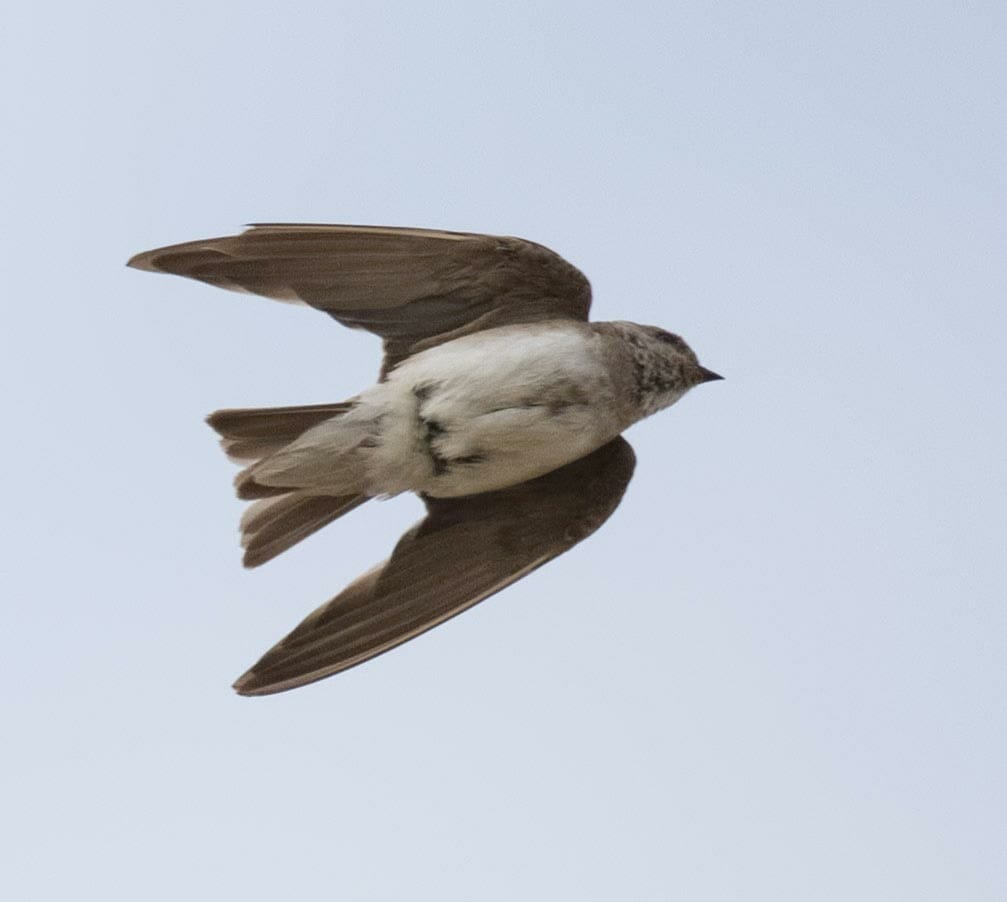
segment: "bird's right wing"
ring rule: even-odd
[[[410,354],[481,329],[553,319],[587,320],[592,295],[587,278],[575,267],[546,247],[518,238],[424,229],[365,226],[272,224],[254,226],[239,235],[190,242],[156,249],[133,256],[128,265],[142,270],[179,274],[221,287],[288,301],[301,302],[327,313],[345,325],[372,331],[385,341],[384,373]]]
[[[630,446],[621,436],[586,456],[544,476],[504,490],[459,498],[426,499],[428,516],[404,535],[388,560],[356,580],[336,597],[310,615],[234,684],[242,695],[263,695],[291,689],[340,672],[395,647],[471,607],[577,544],[597,529],[617,507],[633,473],[636,458]]]

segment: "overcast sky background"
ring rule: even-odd
[[[2,848],[0,890],[7,899],[705,900],[1007,899],[1004,670],[1007,489],[1004,60],[1007,16],[1001,3],[541,4],[180,3],[20,4],[5,13],[3,167],[5,324],[0,333],[4,404]],[[132,252],[232,231],[252,221],[320,221],[412,225],[522,235],[556,248],[592,278],[596,319],[634,319],[679,331],[727,381],[698,388],[677,406],[628,432],[640,463],[623,505],[600,532],[570,553],[461,617],[369,664],[291,694],[242,700],[228,684],[302,617],[387,553],[422,508],[412,497],[367,506],[255,573],[240,568],[230,466],[201,418],[215,408],[343,400],[374,379],[379,343],[309,311],[124,268]]]

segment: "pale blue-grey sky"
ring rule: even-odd
[[[3,849],[0,885],[8,899],[668,900],[1007,899],[1004,669],[1007,488],[1005,481],[1005,25],[1002,3],[690,3],[130,3],[25,3],[5,14],[3,248],[8,317],[1,333],[5,408]],[[556,248],[592,278],[597,319],[638,319],[680,332],[727,381],[698,389],[673,409],[629,431],[640,461],[623,506],[590,541],[475,610],[365,666],[289,695],[242,700],[228,684],[288,628],[386,552],[422,508],[412,497],[367,506],[256,573],[240,569],[231,470],[201,418],[215,407],[318,402],[348,398],[374,378],[378,343],[312,312],[123,268],[134,251],[229,232],[249,221],[328,221],[427,226],[522,235]]]

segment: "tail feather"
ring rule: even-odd
[[[237,461],[257,460],[279,450],[315,425],[345,413],[353,407],[353,401],[339,403],[268,408],[222,409],[207,416],[207,423],[221,435],[221,443],[228,456]]]
[[[260,484],[254,478],[255,467],[264,459],[281,451],[314,426],[345,413],[353,407],[353,401],[341,403],[269,408],[227,409],[216,411],[207,418],[207,423],[219,433],[223,449],[232,460],[250,464],[236,476],[235,484],[239,498],[256,501],[246,510],[241,522],[245,566],[255,567],[273,558],[344,514],[368,500],[367,496],[358,494],[324,495],[285,486],[279,487]]]
[[[367,496],[358,495],[338,496],[319,496],[301,492],[293,492],[280,497],[260,500],[249,506],[241,520],[242,542],[244,550],[243,564],[249,568],[261,565],[368,500]]]
[[[249,501],[272,498],[278,496],[287,494],[291,492],[291,486],[271,486],[256,482],[255,473],[258,461],[256,462],[242,470],[236,475],[234,482],[236,493],[239,499]]]

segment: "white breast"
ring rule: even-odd
[[[498,399],[532,391],[562,376],[586,381],[597,376],[601,363],[594,334],[579,324],[558,322],[553,324],[510,326],[481,332],[455,340],[408,358],[389,375],[389,382],[414,385],[430,382],[449,386],[463,382],[476,390],[479,395]]]
[[[590,452],[619,432],[612,406],[612,386],[594,333],[579,324],[561,323],[497,328],[459,339],[415,355],[391,372],[386,382],[363,393],[360,406],[382,411],[381,440],[370,453],[369,469],[373,485],[390,494],[410,489],[437,496],[453,496],[492,490],[521,482],[550,471]]]

